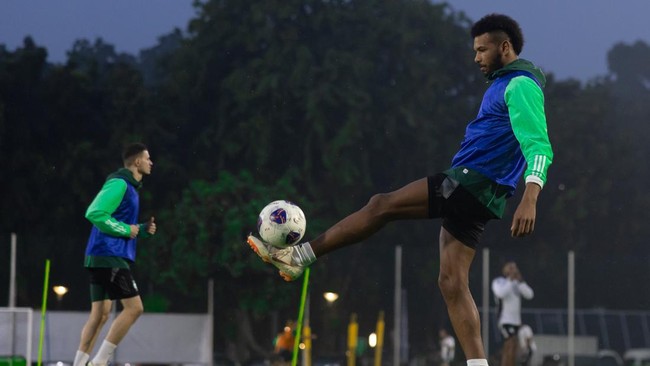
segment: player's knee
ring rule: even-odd
[[[104,324],[108,318],[108,314],[104,314],[103,312],[99,311],[91,311],[88,321],[89,324],[94,328],[95,328]]]
[[[133,301],[133,302],[124,303],[124,307],[123,311],[135,320],[136,319],[142,315],[144,311],[142,302]]]
[[[379,218],[386,219],[390,216],[391,210],[390,199],[390,195],[386,193],[379,193],[381,194],[376,194],[371,197],[365,208],[373,216]]]
[[[92,332],[96,332],[94,331],[104,323],[101,323],[101,317],[96,317],[90,316],[92,317],[89,317],[86,323],[86,327]]]
[[[107,322],[109,317],[109,313],[102,313],[100,317],[99,318],[99,325],[102,326]]]
[[[446,301],[453,301],[461,295],[464,290],[464,286],[462,281],[455,275],[451,272],[441,270],[438,279],[438,284],[441,291]]]
[[[137,305],[139,306],[135,306],[130,309],[133,316],[136,318],[140,317],[143,314],[144,310],[142,304]]]

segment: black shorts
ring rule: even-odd
[[[501,324],[500,326],[499,324],[499,329],[504,340],[506,340],[517,335],[518,331],[520,327],[519,325],[507,324]]]
[[[487,221],[498,218],[460,184],[443,173],[440,173],[436,175],[428,177],[429,205],[429,218],[442,218],[442,226],[453,236],[467,246],[475,249],[485,228]]]
[[[283,361],[285,362],[289,362],[292,361],[293,352],[288,350],[280,350],[278,354],[279,358]]]
[[[91,301],[94,302],[108,299],[113,300],[131,298],[139,295],[139,291],[129,268],[87,268],[90,273],[90,287]]]

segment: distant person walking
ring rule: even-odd
[[[441,328],[439,332],[440,344],[440,348],[441,366],[449,366],[455,357],[455,351],[456,343],[454,337],[448,333],[447,329]]]
[[[492,283],[492,288],[498,307],[498,325],[504,340],[501,359],[501,366],[515,366],[518,344],[517,334],[521,323],[521,301],[522,297],[529,300],[533,298],[534,294],[533,290],[524,280],[515,262],[510,261],[505,264],[502,269],[502,276],[495,278]]]
[[[139,199],[138,190],[142,185],[143,176],[150,174],[153,165],[147,147],[139,142],[125,146],[122,156],[124,167],[109,175],[102,188],[87,209],[85,217],[93,224],[85,253],[84,265],[90,273],[90,287],[91,309],[89,317],[82,330],[79,348],[75,356],[73,366],[106,366],[117,346],[144,310],[137,286],[130,270],[130,264],[135,262],[136,252],[136,238],[150,236],[156,233],[156,225],[152,216],[146,223],[138,223],[139,207]],[[98,336],[109,315],[113,300],[121,300],[123,309],[112,323],[106,337],[92,361],[88,361]]]
[[[295,339],[295,323],[292,321],[287,321],[284,327],[282,332],[278,334],[275,340],[274,350],[274,354],[276,355],[280,365],[285,365],[290,364],[293,355],[293,351]]]

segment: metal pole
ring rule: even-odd
[[[395,278],[394,301],[394,307],[395,305],[394,314],[393,349],[393,366],[399,366],[400,358],[401,336],[401,297],[402,292],[401,285],[402,250],[402,246],[396,246],[395,251]]]
[[[10,274],[9,294],[8,303],[8,307],[11,309],[15,308],[16,304],[16,247],[17,239],[15,233],[11,233]],[[15,331],[16,325],[16,316],[15,312],[11,312],[10,347],[10,352],[15,355],[15,341],[16,335]]]
[[[33,333],[32,335],[33,329],[33,311],[30,307],[29,310],[27,314],[28,318],[27,340],[26,357],[27,365],[32,365],[32,353]]]
[[[574,345],[575,328],[575,256],[573,251],[569,251],[568,256],[568,307],[567,311],[568,319],[568,366],[575,366],[575,343]]]
[[[483,262],[483,278],[482,301],[482,335],[484,351],[487,356],[489,353],[489,316],[490,318],[489,310],[490,288],[490,279],[489,268],[490,254],[488,248],[484,248],[482,252]]]
[[[11,243],[10,276],[9,299],[8,307],[12,308],[16,306],[16,258],[17,242],[17,238],[16,233],[11,233]]]
[[[214,296],[214,279],[210,278],[208,282],[208,301],[207,308],[208,317],[210,321],[209,328],[209,338],[207,346],[209,350],[209,360],[208,365],[212,366],[214,362],[214,358],[213,356],[214,352],[213,348],[214,340],[214,309],[215,303]]]

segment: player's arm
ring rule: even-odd
[[[525,282],[519,282],[517,285],[519,293],[520,293],[522,297],[528,300],[532,299],[534,296],[534,292],[532,288]]]
[[[499,277],[492,281],[492,291],[497,298],[502,299],[507,295],[512,292],[512,282],[503,277]]]
[[[520,144],[521,150],[527,162],[527,167],[524,174],[526,186],[522,199],[514,214],[511,229],[512,236],[516,237],[528,235],[533,232],[536,216],[536,205],[538,196],[546,181],[548,167],[552,164],[553,155],[552,148],[548,136],[544,105],[544,97],[541,89],[534,80],[525,76],[520,76],[512,79],[506,88],[505,97],[514,134]]]
[[[546,119],[544,107],[544,96],[542,90],[534,80],[525,76],[512,78],[505,90],[505,99],[508,109],[513,131],[520,144],[521,150],[527,162],[527,168],[524,174],[526,183],[536,183],[542,188],[546,181],[547,171],[552,162],[553,152],[548,136]]]
[[[123,198],[127,188],[127,184],[124,180],[115,178],[106,181],[102,188],[89,206],[86,212],[85,217],[103,233],[115,236],[124,237],[131,237],[131,229],[130,225],[116,220],[112,215],[118,207]]]

